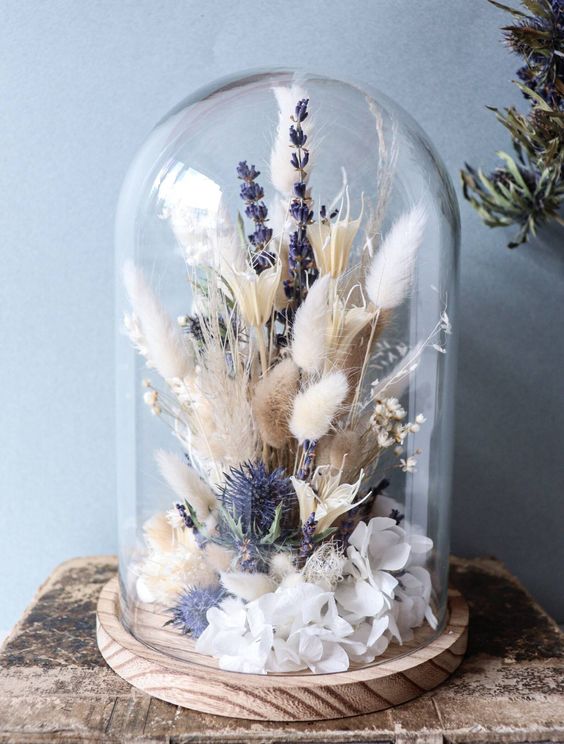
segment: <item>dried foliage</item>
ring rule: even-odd
[[[513,15],[515,22],[503,28],[506,44],[515,53],[522,57],[525,64],[517,72],[521,82],[516,83],[531,106],[526,115],[511,107],[501,110],[491,106],[497,118],[510,133],[516,156],[501,151],[497,154],[503,162],[489,175],[466,164],[466,169],[461,171],[464,196],[478,212],[488,227],[518,226],[518,232],[508,247],[513,248],[527,241],[531,235],[535,235],[539,225],[551,220],[564,224],[560,211],[564,198],[564,2],[560,0],[521,0],[528,14],[493,0],[488,0],[495,6]]]

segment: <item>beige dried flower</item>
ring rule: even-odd
[[[290,436],[289,423],[293,401],[298,391],[299,375],[299,370],[291,358],[287,358],[272,368],[256,385],[252,403],[252,408],[260,434],[264,442],[274,448],[281,448],[286,442]]]
[[[271,267],[258,274],[254,270],[249,268],[243,272],[231,268],[226,265],[222,265],[222,274],[232,291],[242,316],[246,323],[251,327],[260,328],[266,324],[270,317],[273,309],[274,299],[280,282],[281,268],[281,262],[277,259]]]
[[[350,199],[347,187],[341,201],[338,218],[332,222],[328,219],[320,220],[310,227],[308,236],[313,249],[317,266],[322,274],[329,274],[336,279],[340,277],[346,269],[354,240],[359,229],[362,218],[362,213],[354,220],[350,218]],[[345,210],[344,216],[342,216],[344,206]]]
[[[362,454],[361,447],[360,435],[357,431],[350,429],[340,430],[321,439],[318,445],[316,453],[316,463],[319,465],[330,465],[337,470],[342,470],[345,472],[354,471],[358,466]]]

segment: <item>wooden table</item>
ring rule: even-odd
[[[132,688],[106,666],[97,649],[95,637],[95,609],[98,592],[117,569],[113,556],[74,559],[56,568],[0,650],[0,743],[71,742],[195,742],[248,743],[383,742],[434,744],[441,742],[526,742],[564,741],[564,645],[561,631],[499,562],[492,559],[452,560],[452,582],[466,596],[471,609],[468,657],[448,683],[408,704],[374,714],[325,722],[291,724],[250,722],[196,713],[159,701]]]

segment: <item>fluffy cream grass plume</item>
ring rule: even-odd
[[[271,369],[256,385],[252,403],[252,408],[260,434],[264,442],[270,446],[277,449],[282,447],[290,437],[289,422],[294,399],[298,391],[299,375],[299,369],[291,358],[286,358]]]
[[[348,384],[346,376],[342,371],[336,371],[326,375],[296,396],[290,421],[290,430],[301,444],[306,440],[317,441],[328,432],[334,419],[346,398],[348,391]]]
[[[411,285],[416,254],[422,240],[427,217],[424,208],[420,203],[397,219],[384,239],[372,262],[367,275],[365,284],[366,292],[370,300],[380,309],[391,309],[401,304],[409,291]]]
[[[207,348],[201,359],[202,369],[197,382],[197,400],[190,415],[190,426],[192,433],[192,443],[201,458],[211,461],[216,472],[216,481],[221,472],[225,472],[245,461],[252,460],[257,456],[257,438],[252,413],[251,404],[248,398],[248,371],[239,369],[233,376],[226,361],[225,353],[220,341]]]
[[[168,315],[146,280],[142,271],[133,262],[129,261],[124,266],[123,273],[125,286],[134,312],[140,326],[147,351],[148,360],[154,366],[164,379],[183,378],[192,372],[192,359],[188,349],[182,337],[181,331]]]
[[[219,573],[223,571],[227,571],[237,555],[233,552],[228,550],[222,546],[211,542],[208,542],[203,549],[205,553],[206,562],[215,570]]]
[[[328,295],[330,279],[330,275],[324,275],[316,280],[311,287],[304,301],[299,308],[296,314],[293,327],[292,348],[292,356],[294,361],[300,368],[309,373],[320,372],[323,368],[327,353],[329,313]]]
[[[296,104],[300,100],[309,98],[307,93],[301,86],[293,85],[289,87],[274,87],[274,92],[278,106],[279,122],[271,153],[270,168],[271,181],[276,190],[286,197],[291,196],[296,178],[295,169],[291,166],[290,161],[291,152],[289,146],[288,132],[291,122],[290,118],[294,115]],[[312,129],[310,116],[302,123],[302,127],[308,136],[308,142],[306,146],[310,146],[309,137]]]
[[[187,500],[196,512],[198,519],[203,522],[208,516],[210,511],[216,507],[216,498],[213,492],[209,487],[199,476],[194,469],[174,453],[161,450],[157,450],[155,457],[161,473],[178,498],[183,501]]]
[[[252,601],[267,593],[274,591],[275,585],[273,580],[266,574],[262,573],[234,572],[228,573],[221,573],[221,580],[224,587],[229,593],[246,601]]]

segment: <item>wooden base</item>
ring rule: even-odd
[[[147,646],[136,639],[124,627],[120,619],[118,577],[107,582],[100,595],[97,610],[97,640],[100,651],[111,668],[129,683],[155,697],[180,706],[217,715],[267,721],[307,721],[339,718],[375,712],[410,700],[442,683],[461,663],[467,644],[468,610],[466,602],[458,591],[449,590],[449,620],[442,634],[425,645],[398,656],[378,661],[371,665],[341,673],[327,674],[283,674],[255,675],[227,672],[197,662],[177,659]]]

